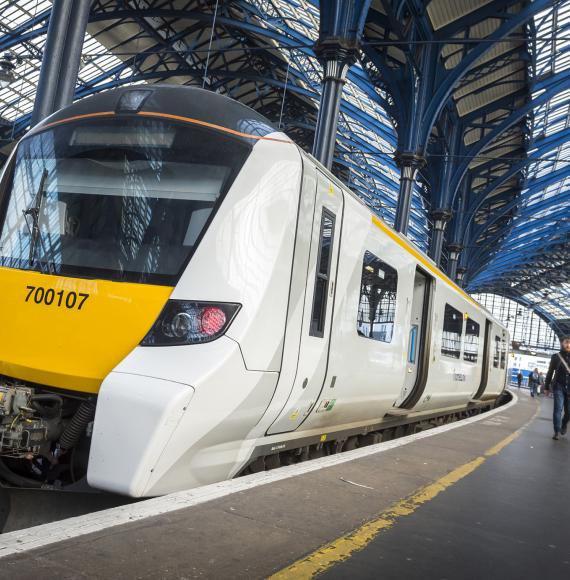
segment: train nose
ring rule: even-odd
[[[0,286],[2,290],[0,298],[0,373],[18,379],[65,389],[96,393],[106,375],[130,352],[137,346],[154,323],[172,291],[172,287],[63,277],[0,267]]]

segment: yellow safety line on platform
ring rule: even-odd
[[[504,439],[496,445],[492,447],[485,452],[485,456],[488,457],[496,455],[504,448],[508,445],[518,437],[522,428],[520,430],[515,432],[510,435]],[[532,421],[535,418],[537,413],[534,414]]]
[[[312,578],[326,571],[334,565],[346,560],[356,552],[363,550],[377,535],[392,528],[400,517],[411,515],[422,505],[431,500],[451,486],[472,473],[486,461],[488,457],[494,456],[516,439],[527,425],[534,420],[538,413],[538,408],[532,419],[519,429],[488,450],[481,456],[467,463],[460,466],[431,484],[418,490],[410,497],[399,501],[394,504],[376,518],[353,531],[325,545],[316,551],[269,577],[269,580],[294,580]]]

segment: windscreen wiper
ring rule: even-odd
[[[23,211],[25,221],[27,226],[30,231],[30,239],[29,262],[31,266],[33,263],[36,245],[40,236],[40,220],[41,210],[45,193],[45,185],[48,175],[48,170],[46,167],[42,174],[38,188],[32,205]],[[28,216],[32,217],[32,227],[31,229],[28,223]]]

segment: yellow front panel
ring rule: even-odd
[[[106,375],[131,351],[137,346],[155,321],[172,292],[172,287],[62,277],[0,267],[0,374],[46,385],[85,392],[96,393]]]

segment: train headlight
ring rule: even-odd
[[[141,343],[142,346],[151,346],[184,345],[209,342],[224,334],[241,306],[233,303],[212,303],[194,302],[179,300],[169,300],[155,323]]]

